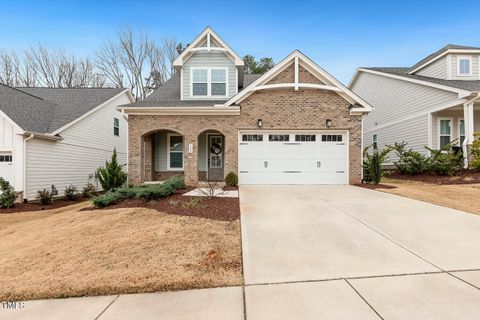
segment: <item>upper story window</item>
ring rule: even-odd
[[[223,97],[227,95],[227,68],[192,68],[192,92],[192,97]]]
[[[120,130],[119,120],[118,118],[114,118],[114,136],[119,136],[119,128]]]
[[[461,57],[459,56],[457,62],[458,60],[457,66],[458,64],[458,75],[463,76],[468,76],[472,75],[471,64],[472,66],[472,61],[471,57]]]

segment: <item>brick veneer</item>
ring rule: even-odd
[[[198,137],[204,130],[217,130],[225,136],[225,174],[231,171],[237,172],[238,166],[237,160],[238,130],[258,129],[257,124],[257,119],[262,119],[263,123],[262,130],[283,130],[294,129],[327,130],[325,123],[326,119],[332,119],[333,125],[329,130],[349,130],[349,147],[350,183],[358,183],[361,179],[361,115],[350,115],[348,108],[350,104],[335,92],[315,89],[307,89],[295,91],[291,89],[259,90],[240,103],[241,112],[239,116],[189,116],[129,115],[129,182],[135,184],[152,179],[153,162],[151,152],[152,139],[148,138],[150,133],[160,130],[170,130],[175,131],[183,135],[185,139],[184,148],[184,170],[186,184],[193,185],[198,184]],[[290,79],[293,68],[289,67],[273,80],[277,83]],[[302,68],[301,73],[303,78],[308,79],[307,71]],[[193,144],[193,153],[188,153],[188,147],[189,143]]]

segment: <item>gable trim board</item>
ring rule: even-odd
[[[447,50],[435,57],[427,61],[423,64],[412,70],[407,73],[409,74],[413,74],[434,62],[438,60],[444,56],[448,54],[457,53],[467,53],[465,54],[472,53],[480,53],[480,50],[472,49],[447,49]]]
[[[4,118],[4,119],[12,125],[16,130],[18,134],[22,134],[26,131],[22,128],[6,114],[1,110],[0,111],[0,117]]]

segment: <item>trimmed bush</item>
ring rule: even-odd
[[[169,186],[173,188],[174,190],[183,189],[185,188],[184,177],[179,175],[178,176],[174,176],[165,181],[162,185],[165,186]]]
[[[228,186],[234,186],[234,187],[238,186],[238,182],[239,180],[237,175],[233,172],[229,172],[225,178],[225,184]]]
[[[471,150],[473,158],[471,163],[474,169],[480,170],[480,133],[475,133],[474,135],[475,139],[473,143],[472,142]]]
[[[383,175],[385,170],[382,167],[384,163],[388,160],[388,155],[392,150],[392,148],[387,146],[384,150],[380,151],[376,149],[369,155],[368,150],[371,146],[364,148],[364,158],[363,162],[364,174],[364,182],[370,182],[370,181],[376,185],[379,184]]]
[[[106,207],[115,204],[120,201],[125,199],[126,198],[122,198],[121,194],[117,192],[113,192],[109,191],[104,194],[100,195],[91,199],[95,207],[100,208]]]
[[[97,194],[97,190],[95,186],[91,183],[90,182],[86,184],[82,191],[82,196],[85,198],[90,198]]]
[[[64,191],[65,198],[72,201],[77,200],[79,196],[77,187],[73,186],[75,185],[71,185],[67,187],[66,187]]]
[[[418,152],[411,149],[406,149],[407,142],[400,143],[396,143],[390,147],[398,153],[399,161],[393,163],[401,174],[407,174],[414,175],[422,173],[428,170],[430,163],[430,159],[426,156]]]
[[[48,205],[52,203],[53,202],[53,198],[52,194],[49,190],[45,189],[41,190],[38,190],[37,193],[36,199],[39,200],[42,205]]]
[[[15,206],[15,202],[17,195],[17,194],[14,189],[10,184],[9,182],[4,179],[0,177],[0,188],[1,192],[0,197],[0,207],[3,208],[12,208]]]
[[[430,162],[428,170],[439,175],[446,175],[450,176],[454,174],[458,170],[462,168],[463,157],[462,153],[456,153],[452,151],[451,144],[447,144],[445,147],[439,150],[432,149],[426,146],[424,147],[431,152]]]
[[[170,196],[176,190],[169,184],[163,184],[161,185],[155,185],[149,186],[145,188],[141,188],[137,194],[137,197],[144,199],[146,201],[156,200]]]
[[[121,197],[123,199],[131,199],[136,197],[137,195],[137,191],[135,188],[131,187],[123,187],[115,190],[115,193],[118,193]]]
[[[105,162],[105,167],[97,168],[97,176],[100,183],[104,191],[108,191],[113,190],[120,187],[126,183],[127,177],[126,173],[123,171],[122,166],[118,164],[116,149],[114,149],[113,152],[112,157],[110,162],[108,161]]]

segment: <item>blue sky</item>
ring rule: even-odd
[[[129,26],[149,34],[155,38],[172,37],[183,43],[188,43],[209,24],[241,55],[250,54],[259,57],[270,56],[277,62],[295,49],[299,49],[343,82],[348,83],[357,66],[409,66],[448,43],[480,46],[480,20],[479,16],[480,0],[456,2],[448,1],[293,1],[289,2],[273,1],[155,1],[3,1],[0,13],[0,47],[11,49],[22,49],[37,43],[64,49],[69,52],[88,57],[106,39],[113,38],[120,28]]]

